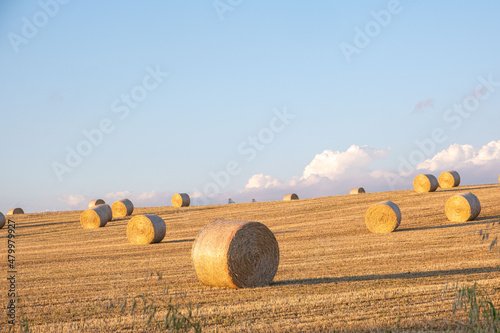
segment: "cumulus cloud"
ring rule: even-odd
[[[316,155],[312,161],[305,168],[302,177],[303,179],[307,179],[313,176],[325,177],[331,180],[335,180],[346,176],[346,174],[355,175],[362,171],[366,171],[369,166],[373,161],[383,159],[387,156],[389,149],[384,150],[380,150],[367,146],[361,146],[353,145],[344,152],[326,150],[321,153]]]
[[[373,162],[387,158],[389,149],[382,150],[367,146],[351,146],[344,152],[328,150],[316,155],[310,163],[306,165],[301,177],[294,177],[287,181],[280,180],[269,175],[259,174],[253,175],[248,181],[244,189],[239,193],[247,200],[251,196],[267,200],[278,200],[286,192],[300,192],[303,196],[312,197],[345,194],[352,188],[363,186],[368,192],[408,189],[412,188],[412,181],[417,174],[427,172],[432,173],[438,176],[441,172],[454,169],[460,173],[462,180],[462,184],[480,184],[496,182],[500,167],[500,141],[493,141],[482,147],[475,147],[468,145],[453,144],[430,159],[426,160],[420,164],[411,172],[399,172],[395,170],[379,169],[374,170],[370,168]]]
[[[104,198],[111,200],[119,200],[125,198],[127,198],[133,193],[129,191],[120,191],[116,192],[107,193]]]
[[[80,206],[81,206],[82,203],[86,201],[85,197],[82,195],[78,194],[76,195],[64,195],[59,197],[58,200],[73,208]]]
[[[251,177],[248,182],[245,186],[245,189],[260,188],[267,188],[276,187],[282,185],[282,183],[278,180],[277,179],[272,177],[272,176],[260,174],[256,174]]]
[[[453,144],[446,149],[436,154],[434,157],[423,162],[417,166],[417,170],[420,170],[439,173],[443,171],[452,170],[457,170],[461,176],[462,184],[478,184],[495,182],[497,176],[500,169],[500,140],[498,141],[493,141],[481,147],[474,147],[471,145],[465,145]]]

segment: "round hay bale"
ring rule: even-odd
[[[480,214],[481,208],[480,202],[476,196],[470,192],[465,192],[453,196],[447,200],[445,207],[445,211],[446,215],[451,222],[464,222],[473,220]]]
[[[184,193],[177,193],[176,195],[175,193],[171,200],[173,208],[174,207],[188,207],[190,204],[190,198],[188,194]]]
[[[398,206],[394,203],[390,201],[385,201],[374,205],[370,206],[365,215],[365,223],[368,229],[373,233],[388,233],[392,232],[397,229],[400,224],[401,220],[401,212]]]
[[[363,189],[365,188],[359,187],[361,188],[357,188],[350,190],[349,194],[358,194],[365,193],[367,192]]]
[[[5,226],[6,220],[6,219],[3,213],[0,212],[0,229],[1,229]]]
[[[438,179],[439,186],[442,188],[450,188],[459,186],[460,182],[460,176],[457,171],[452,170],[445,172],[441,173]]]
[[[124,198],[117,201],[113,203],[111,207],[112,211],[113,218],[118,218],[122,217],[129,216],[133,213],[134,207],[132,202],[128,199]]]
[[[288,194],[283,197],[283,201],[298,200],[299,198],[297,194],[293,193],[292,194]]]
[[[439,185],[438,181],[435,176],[434,176],[430,174],[421,174],[416,176],[413,182],[413,185],[414,189],[417,193],[432,192],[436,191]]]
[[[19,208],[15,208],[10,210],[9,210],[7,214],[8,215],[23,214],[24,214],[24,213],[23,209]]]
[[[216,287],[245,288],[268,286],[273,280],[279,266],[279,248],[278,243],[273,233],[264,224],[257,222],[218,219],[207,225],[198,235],[192,249],[192,258],[197,277],[203,284]]]
[[[128,240],[133,244],[145,245],[146,244],[158,243],[162,241],[165,236],[166,232],[166,225],[163,219],[156,215],[136,215],[128,223],[126,232]]]
[[[84,229],[91,229],[103,227],[110,221],[112,220],[112,210],[108,204],[101,204],[103,205],[98,205],[91,208],[82,212],[80,219],[81,224]]]
[[[93,207],[99,205],[101,205],[105,204],[105,201],[101,199],[95,199],[97,200],[93,200],[89,202],[88,207],[89,209]]]

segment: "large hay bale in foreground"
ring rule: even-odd
[[[438,179],[439,186],[442,188],[450,188],[459,186],[460,182],[460,176],[457,171],[453,170],[452,170],[445,172],[441,173]]]
[[[129,216],[133,213],[134,207],[133,203],[128,199],[124,198],[117,201],[113,203],[111,207],[112,211],[113,218],[118,218],[122,217]]]
[[[366,193],[366,192],[363,187],[358,187],[360,188],[357,188],[350,190],[349,194],[357,194]]]
[[[136,215],[128,223],[126,232],[128,240],[133,244],[138,244],[143,245],[161,242],[165,236],[166,232],[166,225],[163,219],[156,215]]]
[[[111,207],[107,204],[101,204],[103,205],[98,205],[91,208],[82,212],[80,219],[81,224],[84,229],[91,229],[103,227],[110,221],[112,220],[112,212]]]
[[[5,226],[6,220],[6,219],[3,213],[0,212],[0,229],[1,229]]]
[[[173,207],[186,207],[190,206],[190,198],[188,194],[184,193],[177,193],[172,197],[171,202]]]
[[[207,225],[198,235],[192,249],[192,259],[197,276],[203,284],[216,287],[247,288],[267,286],[272,282],[277,271],[279,263],[279,248],[278,243],[274,235],[264,224],[257,222],[241,221],[218,219]]]
[[[293,193],[292,194],[288,194],[283,197],[283,201],[298,200],[299,198],[297,194]]]
[[[481,211],[481,207],[480,203],[478,199],[475,195],[470,192],[465,192],[453,196],[447,200],[445,207],[445,211],[446,215],[451,222],[461,222],[472,221],[479,215]]]
[[[88,207],[89,209],[93,207],[99,205],[101,205],[105,204],[105,201],[101,199],[95,199],[97,200],[93,200],[89,202]]]
[[[400,224],[401,220],[401,213],[399,207],[394,203],[390,201],[386,201],[370,206],[365,215],[365,223],[368,229],[373,233],[389,233],[397,229]]]
[[[439,183],[435,176],[434,176],[430,174],[421,174],[416,176],[413,182],[413,185],[414,189],[417,193],[432,192],[436,191],[439,185]]]
[[[10,210],[7,212],[7,215],[13,215],[20,214],[24,214],[24,213],[23,209],[19,208],[15,208]]]

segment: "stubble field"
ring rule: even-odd
[[[200,322],[204,331],[232,332],[345,331],[351,332],[374,331],[454,331],[464,327],[457,323],[468,320],[464,311],[451,312],[453,304],[457,299],[457,289],[477,283],[479,289],[487,295],[498,311],[500,304],[500,260],[499,245],[490,248],[491,242],[500,235],[500,184],[463,187],[422,194],[406,191],[359,194],[292,201],[261,202],[213,206],[135,208],[134,214],[158,214],[167,224],[166,238],[161,243],[144,246],[129,244],[126,235],[127,218],[112,220],[103,229],[83,230],[78,219],[82,211],[17,215],[12,218],[16,223],[16,290],[18,301],[16,330],[28,329],[33,332],[161,331],[165,329],[165,317],[170,326],[174,319],[189,318],[189,326]],[[237,290],[213,288],[202,285],[197,279],[190,258],[193,241],[204,226],[217,218],[256,221],[262,222],[273,231],[280,247],[280,265],[273,284],[269,287]],[[364,215],[369,206],[389,199],[401,208],[402,222],[398,229],[391,234],[371,234],[365,226]],[[443,212],[448,197],[464,191],[472,191],[482,204],[482,212],[474,222],[450,223]],[[3,276],[7,277],[7,231],[5,226],[0,232],[0,246]],[[1,304],[7,304],[8,280],[2,277],[0,285]],[[0,321],[0,329],[10,330],[5,312]]]

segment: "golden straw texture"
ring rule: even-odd
[[[357,188],[350,190],[349,194],[357,194],[366,193],[366,192],[363,187],[359,187],[361,188]]]
[[[452,170],[445,172],[441,173],[438,179],[439,185],[442,188],[450,188],[459,186],[460,182],[460,176],[457,171]]]
[[[166,225],[163,219],[156,215],[136,215],[128,223],[126,232],[128,240],[133,244],[143,245],[161,242],[165,236],[166,232]]]
[[[134,207],[132,202],[128,199],[124,198],[117,201],[113,203],[111,207],[112,211],[113,218],[118,218],[122,217],[129,216],[133,213]]]
[[[401,213],[399,207],[394,203],[390,201],[386,201],[370,206],[365,215],[365,223],[368,229],[373,233],[389,233],[397,229],[400,224],[401,220]]]
[[[445,207],[445,211],[446,215],[451,222],[461,222],[472,221],[479,215],[481,211],[481,207],[480,203],[478,199],[475,195],[470,192],[465,192],[453,196],[447,200]]]
[[[3,213],[0,212],[0,229],[1,229],[5,226],[6,220],[6,219]]]
[[[413,182],[413,185],[414,189],[417,193],[432,192],[436,191],[439,185],[438,181],[435,176],[434,176],[430,174],[421,174],[417,176],[416,176]]]
[[[267,286],[272,282],[279,266],[279,248],[278,243],[274,235],[264,224],[257,222],[241,221],[218,219],[207,225],[198,235],[192,249],[192,259],[197,276],[202,283],[209,286],[236,288],[249,288]]]
[[[89,209],[95,206],[105,204],[105,201],[101,199],[95,199],[97,200],[93,200],[89,202],[88,207]]]
[[[10,210],[9,210],[7,214],[8,215],[23,214],[24,214],[24,213],[23,209],[19,208],[15,208]]]
[[[173,207],[188,207],[190,204],[190,198],[188,194],[184,193],[177,193],[172,197],[171,202]]]
[[[103,227],[112,219],[112,211],[109,205],[105,204],[101,204],[103,205],[98,205],[91,208],[82,212],[80,219],[81,224],[84,229],[91,229]]]
[[[283,201],[298,200],[299,198],[297,194],[293,193],[292,194],[288,194],[283,197]]]

